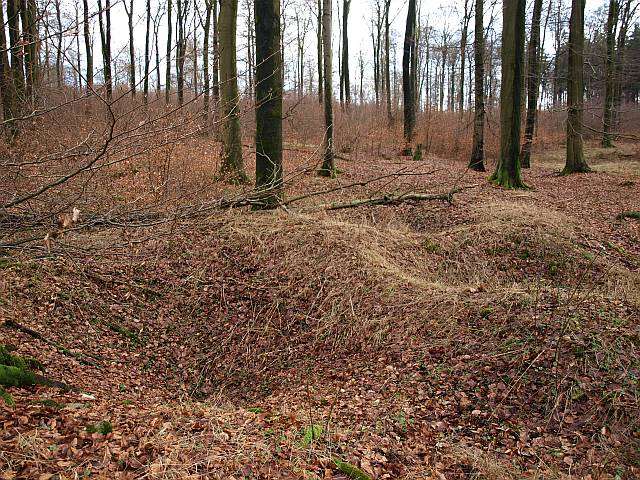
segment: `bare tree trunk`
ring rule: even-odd
[[[148,103],[149,86],[150,66],[151,28],[151,0],[146,0],[146,22],[145,43],[144,66],[143,98],[145,105]]]
[[[63,82],[63,74],[62,53],[63,31],[61,16],[61,9],[60,0],[55,0],[54,4],[56,15],[57,28],[56,37],[57,41],[56,52],[56,75],[57,87],[61,89]]]
[[[134,0],[130,0],[129,7],[127,9],[127,2],[123,2],[128,19],[129,47],[129,82],[132,98],[135,99],[136,93],[135,49],[134,38],[133,13],[134,5]]]
[[[35,6],[33,0],[20,0],[20,13],[22,25],[22,29],[24,48],[24,57],[26,84],[25,91],[26,97],[30,102],[33,98],[34,88],[36,80],[37,58],[36,46],[37,36],[35,29],[36,18],[35,15]],[[78,48],[78,56],[80,54]]]
[[[4,26],[5,24],[3,8],[4,0],[0,0],[0,24],[3,28],[0,28],[0,94],[2,98],[2,107],[3,119],[6,123],[7,127],[7,132],[10,138],[15,132],[15,122],[9,121],[15,117],[14,110],[16,101],[13,80],[9,63],[6,34]]]
[[[348,110],[351,103],[350,78],[349,69],[349,51],[348,28],[348,16],[349,16],[351,0],[343,0],[343,13],[342,44],[342,76],[344,88],[345,101]]]
[[[414,59],[416,52],[416,0],[409,0],[404,41],[403,62],[403,89],[404,129],[404,137],[408,146],[413,139],[415,123],[415,77],[415,63]],[[411,149],[409,145],[408,149],[410,154]]]
[[[177,91],[178,103],[181,107],[184,103],[184,69],[186,50],[186,37],[185,32],[187,12],[186,11],[187,6],[186,1],[188,0],[177,0],[177,44],[176,63]]]
[[[218,0],[212,0],[212,21],[213,31],[212,46],[213,52],[212,75],[212,97],[214,105],[216,109],[220,99],[219,80],[219,47],[218,40],[219,36],[218,23]]]
[[[194,98],[198,96],[199,93],[198,86],[199,83],[198,78],[199,69],[198,71],[198,46],[197,37],[198,39],[197,30],[197,26],[195,13],[194,12],[193,21],[193,78],[192,82],[193,84]]]
[[[220,172],[222,178],[231,183],[246,183],[248,178],[244,170],[241,139],[241,128],[239,118],[239,100],[237,78],[236,45],[237,13],[238,0],[220,0],[219,29],[221,101],[221,117],[224,123],[223,149],[222,162]]]
[[[323,42],[322,29],[322,0],[317,0],[317,58],[318,80],[318,100],[322,105],[323,99],[323,50],[322,46]]]
[[[566,163],[562,174],[567,174],[591,171],[584,158],[583,147],[583,65],[584,33],[584,16],[585,0],[572,0],[568,48],[569,52],[567,87],[567,140]]]
[[[333,140],[333,105],[332,82],[332,50],[331,46],[332,34],[332,0],[323,0],[323,20],[322,24],[324,81],[324,111],[325,127],[323,159],[322,165],[319,171],[319,175],[333,178],[336,174],[334,161]]]
[[[484,115],[485,117],[484,90],[484,4],[483,0],[476,0],[475,10],[474,55],[474,87],[475,91],[474,108],[474,125],[473,142],[471,156],[469,164],[470,168],[477,171],[485,171],[484,160]]]
[[[172,37],[173,30],[172,15],[172,0],[168,0],[167,5],[167,35],[166,58],[165,90],[165,103],[169,103],[170,99],[171,85],[171,53],[173,48]]]
[[[464,9],[463,25],[462,28],[460,44],[460,54],[461,60],[458,97],[458,108],[461,115],[462,115],[464,108],[464,94],[466,51],[468,31],[468,26],[470,21],[471,15],[470,0],[465,0]]]
[[[113,95],[113,89],[111,69],[111,26],[110,11],[111,7],[110,0],[106,0],[104,11],[103,12],[101,0],[98,0],[99,16],[98,15],[99,22],[101,41],[103,60],[104,81],[106,90],[107,99],[111,102]],[[103,21],[103,15],[104,14],[105,18]]]
[[[85,47],[86,63],[86,82],[89,89],[93,88],[93,58],[89,20],[89,15],[88,0],[83,0],[83,30]]]
[[[7,19],[9,35],[11,59],[11,69],[16,102],[15,107],[17,108],[19,103],[24,99],[25,90],[24,65],[22,53],[21,36],[19,21],[19,5],[18,0],[7,0]]]
[[[158,35],[161,17],[161,11],[159,6],[153,21],[154,22],[153,33],[154,37],[155,53],[155,59],[156,81],[156,98],[159,98],[161,89],[161,77],[160,58],[159,39],[159,35]]]
[[[540,68],[540,58],[539,54],[540,46],[540,29],[542,10],[542,0],[534,0],[530,40],[528,45],[527,84],[527,109],[525,125],[524,140],[521,151],[521,162],[522,168],[530,168],[530,159],[532,142],[535,129],[538,99]]]
[[[616,34],[619,12],[619,0],[610,0],[608,14],[606,29],[606,48],[605,71],[605,91],[604,102],[602,148],[611,148],[613,145],[613,138],[611,133],[612,127],[614,103],[615,77],[615,44]]]
[[[391,102],[390,66],[390,25],[389,18],[390,0],[385,0],[384,9],[385,46],[384,75],[385,76],[386,92],[387,116],[388,124],[390,127],[393,123],[393,118]]]
[[[494,183],[505,188],[513,189],[526,187],[521,177],[521,169],[519,155],[520,146],[522,94],[523,89],[525,29],[525,0],[515,0],[504,3],[503,10],[502,49],[501,47],[502,67],[500,102],[500,121],[501,125],[500,136],[500,154],[496,168],[490,180]]]
[[[213,0],[205,0],[205,17],[203,31],[204,38],[203,39],[203,63],[204,85],[204,125],[208,128],[209,124],[210,102],[210,85],[209,60],[209,39],[211,27],[211,17],[213,4]]]
[[[256,90],[256,189],[260,194],[262,202],[261,208],[271,208],[277,206],[283,197],[282,140],[282,78],[279,72],[281,68],[280,45],[280,0],[255,0],[256,68],[255,86]]]

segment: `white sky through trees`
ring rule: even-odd
[[[352,88],[357,88],[359,84],[358,58],[361,51],[365,62],[365,90],[371,91],[373,71],[371,33],[371,21],[375,14],[374,0],[352,0],[349,21],[350,72]],[[286,17],[285,35],[286,47],[286,59],[291,79],[295,78],[296,33],[295,15],[310,19],[305,42],[305,61],[309,66],[305,68],[305,92],[308,87],[310,69],[314,74],[314,84],[317,80],[316,61],[316,28],[315,11],[318,0],[282,0],[283,13]],[[427,23],[434,28],[434,43],[438,43],[441,31],[446,28],[452,33],[454,43],[459,41],[464,0],[439,1],[427,0],[418,0],[420,12],[420,24],[423,28]],[[112,54],[118,81],[126,83],[126,66],[129,62],[127,18],[122,0],[112,4]],[[395,62],[397,71],[401,72],[402,46],[406,17],[407,0],[392,0],[390,14],[392,35],[396,44]],[[239,0],[238,17],[238,38],[237,43],[240,81],[242,85],[246,64],[246,17],[249,5],[252,9],[253,1]],[[134,0],[134,31],[138,64],[142,65],[145,37],[145,0]],[[334,16],[333,38],[335,82],[338,83],[338,45],[340,28],[337,18],[338,7],[342,16],[342,0],[334,0],[333,12]],[[92,23],[93,37],[94,67],[97,71],[97,79],[101,79],[102,63],[97,16]],[[500,35],[501,2],[485,1],[485,25],[489,24],[492,11],[495,18],[493,28]],[[161,19],[160,36],[161,78],[164,82],[166,46],[166,15]],[[82,18],[82,2],[72,3],[62,0],[67,25],[75,23],[75,7],[80,8],[78,17]],[[592,12],[605,4],[605,0],[587,0],[586,18]],[[68,61],[75,59],[75,42],[71,35],[66,37]],[[549,24],[545,45],[546,52],[553,52],[553,38]],[[473,47],[473,17],[469,25],[468,49]],[[166,6],[166,1],[152,0],[152,15],[155,15],[158,4]],[[563,0],[567,13],[563,19],[568,25],[570,0]],[[189,43],[192,44],[193,19],[188,27]],[[199,48],[202,48],[202,28],[198,27]],[[203,11],[205,1],[197,0],[195,5]],[[98,4],[90,1],[90,9],[95,12]],[[155,53],[151,53],[151,69],[155,64]],[[80,53],[84,58],[84,44],[81,38]],[[292,80],[286,82],[285,89],[293,88]],[[532,6],[532,2],[527,2],[528,17]],[[55,22],[55,15],[49,14],[49,22]],[[155,85],[155,71],[151,78],[151,84]],[[176,17],[174,0],[173,22]],[[188,52],[187,67],[190,63]],[[193,3],[190,8],[193,16]],[[54,7],[50,4],[51,14]],[[174,42],[176,37],[174,26]]]

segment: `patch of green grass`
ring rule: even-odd
[[[251,407],[247,408],[247,411],[257,414],[263,413],[264,411],[262,408],[258,407]]]
[[[52,409],[58,410],[64,407],[64,404],[62,404],[54,400],[50,399],[42,399],[35,402],[36,403]]]
[[[424,247],[428,253],[437,253],[441,250],[441,246],[437,243],[427,237],[424,241],[423,244]]]
[[[619,220],[623,220],[628,218],[631,219],[640,220],[640,211],[627,211],[619,213],[616,218]]]
[[[300,443],[302,447],[307,447],[316,440],[320,438],[323,433],[323,428],[319,425],[314,424],[304,428],[302,435],[302,439]]]
[[[121,325],[117,323],[110,323],[112,322],[106,324],[110,329],[119,334],[129,339],[134,344],[138,345],[142,344],[142,343],[139,337],[136,333]]]
[[[5,403],[9,405],[9,406],[13,406],[16,404],[11,396],[4,388],[0,386],[0,398],[5,401]]]
[[[111,422],[104,420],[94,425],[86,425],[86,431],[91,434],[95,433],[99,433],[103,435],[107,435],[113,431],[113,427]]]
[[[349,478],[355,480],[372,480],[372,478],[360,469],[357,467],[347,462],[345,462],[339,459],[333,459],[334,463],[336,467],[340,472],[344,474]]]

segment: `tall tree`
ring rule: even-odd
[[[606,28],[606,47],[605,70],[605,89],[604,102],[602,147],[609,148],[613,146],[613,137],[611,133],[612,129],[615,91],[615,43],[619,12],[619,0],[610,0],[609,4]]]
[[[24,57],[26,80],[26,94],[27,98],[31,99],[33,98],[37,75],[37,51],[36,47],[38,38],[36,28],[36,14],[37,16],[35,0],[20,0],[20,14],[22,23],[22,27],[24,48]],[[78,48],[78,59],[80,54]]]
[[[57,87],[61,88],[63,81],[64,72],[63,71],[62,51],[63,37],[63,29],[61,15],[61,0],[54,0],[57,27],[56,36],[57,41],[56,52],[56,75]]]
[[[15,94],[12,75],[11,74],[9,62],[6,35],[4,25],[5,25],[4,14],[4,0],[0,0],[0,25],[3,25],[0,29],[0,94],[2,102],[2,107],[3,119],[6,123],[8,132],[10,136],[15,133],[14,128],[15,123],[10,121],[14,116]]]
[[[322,29],[322,0],[317,0],[317,27],[316,31],[317,35],[317,59],[318,81],[318,100],[322,105],[323,99],[323,51],[322,46],[323,42]]]
[[[236,43],[237,17],[238,0],[220,0],[219,25],[219,42],[221,98],[221,117],[224,123],[223,150],[220,174],[222,178],[231,183],[246,183],[248,178],[244,170],[241,139],[241,128],[239,118],[239,100],[237,78]]]
[[[188,13],[187,8],[187,0],[177,0],[176,4],[177,8],[177,14],[176,25],[177,29],[176,62],[176,71],[177,93],[178,101],[179,105],[183,105],[184,101],[184,69],[186,53],[187,40],[186,29],[186,25]]]
[[[532,141],[534,135],[538,103],[538,99],[540,68],[540,29],[542,10],[542,0],[534,0],[530,38],[528,46],[527,61],[527,110],[525,123],[524,140],[521,151],[521,163],[523,168],[530,168],[530,160]]]
[[[256,190],[260,195],[263,208],[276,207],[282,198],[283,171],[282,166],[282,93],[280,45],[280,0],[254,0],[256,52],[256,75],[255,79],[256,99],[256,130],[255,134],[256,150]]]
[[[384,27],[385,31],[384,66],[384,81],[386,88],[387,121],[390,127],[393,123],[393,119],[391,99],[390,65],[390,20],[389,22],[390,4],[391,0],[384,0]]]
[[[349,51],[348,28],[348,16],[349,16],[351,0],[343,0],[342,35],[342,66],[341,70],[342,76],[342,81],[347,109],[350,106],[351,102],[350,77],[349,68]]]
[[[136,66],[135,55],[134,32],[133,16],[134,12],[134,0],[129,0],[129,6],[127,9],[127,1],[122,1],[128,18],[129,49],[129,85],[133,99],[136,95]]]
[[[203,63],[204,85],[204,93],[203,97],[204,107],[204,123],[207,128],[209,123],[210,103],[210,84],[209,61],[210,51],[209,47],[212,10],[214,5],[213,0],[205,0],[205,12],[203,28]]]
[[[9,45],[11,56],[11,69],[13,80],[14,91],[16,95],[16,109],[19,103],[24,97],[25,89],[24,68],[19,17],[19,0],[7,0],[7,20],[10,45]]]
[[[212,22],[213,32],[212,41],[213,59],[211,70],[212,68],[212,97],[214,106],[217,106],[220,97],[219,82],[219,44],[218,37],[219,39],[218,20],[218,0],[212,0]]]
[[[484,122],[485,110],[484,97],[485,93],[484,78],[484,4],[483,0],[476,0],[475,11],[474,44],[474,125],[473,142],[471,156],[469,164],[470,168],[477,171],[485,171],[484,160]]]
[[[93,89],[93,57],[91,36],[90,29],[88,0],[83,0],[83,30],[85,47],[86,65],[86,82],[89,89]]]
[[[500,101],[500,153],[495,172],[491,177],[492,182],[505,188],[527,188],[521,177],[521,168],[519,154],[521,126],[521,114],[523,87],[525,31],[525,0],[513,0],[504,2],[503,10],[502,44],[501,53],[502,67]]]
[[[148,104],[149,85],[150,69],[151,57],[150,59],[151,39],[151,22],[152,18],[151,11],[151,0],[146,0],[146,19],[145,42],[144,65],[143,99],[145,104]]]
[[[110,0],[106,0],[104,11],[103,10],[101,0],[98,0],[99,16],[98,14],[102,50],[103,62],[104,81],[106,90],[107,99],[111,102],[113,94],[113,90],[111,64],[111,17],[110,13],[111,7]],[[103,16],[105,17],[103,21]]]
[[[591,171],[584,158],[583,147],[583,85],[584,18],[585,0],[572,0],[572,4],[570,20],[568,49],[569,53],[567,84],[567,121],[566,162],[562,174],[567,174]]]
[[[323,0],[323,20],[322,25],[323,47],[324,87],[324,113],[325,127],[323,159],[321,167],[319,171],[319,175],[333,178],[336,174],[333,146],[333,104],[332,81],[332,50],[331,45],[332,33],[332,0]]]
[[[167,33],[166,56],[165,88],[165,103],[169,103],[170,99],[171,83],[171,53],[173,48],[172,37],[173,30],[172,15],[172,0],[167,0]]]
[[[409,0],[404,41],[403,62],[403,95],[404,125],[404,134],[405,140],[409,145],[412,140],[415,123],[416,108],[415,101],[415,90],[416,82],[415,77],[417,74],[415,70],[416,66],[415,62],[416,50],[416,0]]]
[[[465,0],[460,43],[460,55],[461,61],[458,94],[458,108],[461,115],[462,115],[464,107],[464,91],[465,75],[466,51],[468,31],[468,27],[471,17],[471,0]]]

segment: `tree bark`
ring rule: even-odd
[[[19,15],[19,5],[18,0],[7,0],[7,19],[9,35],[11,60],[11,69],[13,80],[13,84],[15,96],[15,108],[23,100],[25,91],[24,64],[22,54],[22,48],[20,36]]]
[[[540,46],[540,29],[542,10],[542,0],[534,0],[530,40],[528,45],[527,74],[527,109],[524,136],[524,140],[521,151],[521,163],[523,168],[530,168],[530,159],[532,142],[534,134],[536,121],[538,97],[540,69],[540,58],[539,54]]]
[[[2,98],[2,104],[3,120],[7,122],[7,132],[11,137],[15,132],[15,123],[9,120],[14,119],[15,93],[14,86],[9,63],[6,34],[3,26],[0,30],[0,94]],[[3,7],[4,0],[0,0],[0,25],[5,26]]]
[[[219,27],[219,33],[221,100],[221,117],[224,123],[223,148],[222,162],[220,172],[222,178],[231,183],[246,183],[248,178],[244,170],[241,139],[241,128],[239,118],[239,100],[237,78],[236,45],[237,13],[238,0],[220,0]]]
[[[351,103],[350,77],[349,68],[349,51],[348,28],[348,16],[349,16],[351,0],[343,0],[343,19],[342,38],[343,42],[342,49],[342,76],[343,80],[345,101],[347,109],[348,109]]]
[[[483,0],[476,0],[475,10],[474,55],[474,95],[474,123],[473,142],[469,168],[478,171],[485,171],[484,160],[484,122],[485,110],[484,97],[485,93],[484,80],[484,4]]]
[[[63,31],[61,16],[61,8],[60,4],[61,0],[55,0],[54,3],[56,15],[56,20],[58,29],[56,33],[57,44],[56,59],[56,73],[57,87],[60,89],[63,83],[63,78],[64,74],[63,70],[62,53]]]
[[[323,159],[322,165],[319,171],[319,175],[333,178],[336,174],[334,159],[333,142],[333,105],[332,82],[332,50],[331,46],[332,34],[332,0],[323,0],[323,19],[322,26],[323,48],[324,92],[324,108],[325,130],[324,140]]]
[[[505,188],[527,188],[521,177],[521,169],[519,153],[521,126],[521,114],[523,82],[525,30],[525,0],[513,0],[503,3],[503,19],[501,55],[502,63],[500,102],[500,154],[496,168],[490,180],[494,183]]]
[[[322,0],[317,0],[317,59],[318,81],[318,100],[321,105],[323,101],[323,50],[322,46],[323,42],[322,29]]]
[[[220,97],[219,80],[219,44],[218,40],[219,36],[218,23],[218,0],[212,0],[212,18],[213,34],[212,38],[213,60],[211,70],[212,68],[212,97],[215,109],[217,107]]]
[[[281,202],[283,194],[282,187],[282,91],[280,55],[280,0],[254,0],[256,47],[256,76],[255,80],[256,98],[256,189],[262,201],[260,208],[273,208]]]
[[[404,41],[403,62],[403,99],[404,121],[404,138],[408,145],[413,139],[416,109],[415,106],[415,87],[416,83],[415,78],[416,23],[416,0],[409,0]],[[408,147],[410,155],[410,147]]]
[[[165,102],[167,105],[170,101],[171,83],[171,53],[173,48],[172,37],[173,30],[172,15],[172,0],[167,0],[167,35],[166,58],[165,88]]]
[[[129,48],[129,85],[132,96],[135,100],[136,92],[135,49],[134,38],[133,16],[134,0],[130,0],[128,9],[126,2],[123,2],[128,19]]]
[[[384,9],[385,46],[384,53],[385,53],[384,64],[384,80],[386,87],[387,122],[390,127],[393,123],[393,119],[391,97],[390,66],[390,27],[389,18],[390,0],[385,0]]]
[[[86,63],[86,82],[89,89],[93,89],[93,58],[89,20],[89,13],[88,0],[83,0],[83,30],[85,47]]]
[[[584,33],[584,16],[585,0],[572,0],[568,49],[569,53],[567,87],[567,132],[566,163],[562,173],[567,174],[591,171],[584,158],[583,147],[583,65]]]
[[[469,4],[470,0],[465,0],[463,22],[460,44],[460,54],[461,60],[459,84],[458,95],[458,108],[461,115],[462,115],[464,108],[464,88],[465,78],[466,51],[468,31],[468,27],[470,19],[470,11]]]
[[[143,98],[145,105],[148,103],[149,83],[150,69],[150,65],[151,27],[151,4],[150,0],[146,0],[146,22],[145,43],[144,66]]]
[[[603,119],[603,134],[601,143],[603,148],[609,148],[613,147],[613,137],[611,133],[612,129],[614,102],[615,80],[615,44],[616,34],[619,12],[619,0],[610,0],[606,28],[606,47],[605,70],[605,89]]]
[[[205,127],[209,127],[210,99],[210,85],[209,60],[209,38],[211,27],[211,17],[213,4],[213,0],[205,0],[205,16],[203,36],[203,63],[204,85],[204,93],[203,97],[204,107],[204,121]]]
[[[98,15],[102,50],[104,79],[107,98],[110,102],[112,100],[113,92],[111,69],[111,39],[110,0],[106,0],[104,12],[103,10],[101,0],[98,0],[99,16]],[[103,13],[105,18],[103,21]]]

